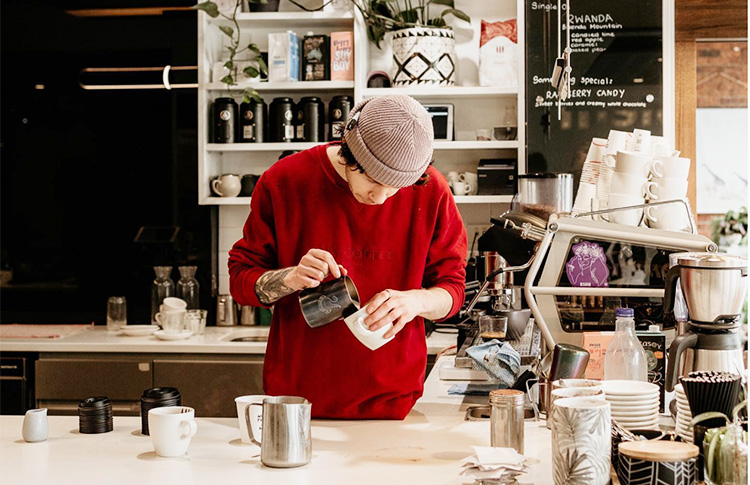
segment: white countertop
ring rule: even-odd
[[[473,480],[459,476],[463,459],[474,453],[471,446],[489,446],[490,421],[464,421],[464,412],[471,402],[487,402],[485,397],[449,396],[446,390],[456,381],[441,383],[433,372],[427,380],[424,395],[404,421],[358,421],[312,420],[313,455],[311,463],[303,467],[290,469],[273,469],[261,465],[258,446],[240,444],[238,421],[230,418],[197,418],[198,432],[191,442],[187,455],[179,458],[162,458],[155,455],[150,438],[140,434],[140,419],[136,417],[114,417],[114,432],[96,435],[78,434],[78,417],[55,416],[49,418],[50,430],[49,439],[41,443],[25,443],[21,437],[22,416],[0,416],[0,467],[3,483],[96,483],[142,485],[226,483],[272,484],[470,484]],[[550,460],[551,435],[541,422],[527,421],[525,432],[525,455],[541,460],[519,483],[524,484],[552,484]]]
[[[102,326],[96,326],[63,338],[16,338],[0,339],[0,351],[5,352],[17,351],[32,352],[108,352],[131,353],[205,353],[228,354],[265,354],[266,342],[229,342],[221,339],[231,339],[236,332],[241,332],[245,335],[268,336],[268,327],[251,326],[207,327],[203,335],[193,336],[184,340],[170,341],[160,340],[153,335],[142,337],[125,336],[119,333],[109,332]],[[456,335],[433,332],[427,340],[428,354],[436,354],[445,347],[456,344]]]

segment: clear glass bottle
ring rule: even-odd
[[[172,270],[172,266],[155,266],[154,269],[156,276],[152,284],[151,297],[151,324],[157,324],[155,316],[160,310],[160,306],[165,298],[174,296],[175,290],[174,282],[170,279],[170,274]]]
[[[606,351],[604,361],[604,380],[633,380],[646,382],[648,369],[647,355],[636,335],[635,328],[634,311],[630,308],[618,308],[616,311],[615,334]]]
[[[176,296],[186,301],[187,303],[187,309],[200,309],[199,298],[199,283],[195,277],[195,274],[197,270],[197,266],[179,266],[178,270],[180,274],[180,278],[177,283],[176,292]]]

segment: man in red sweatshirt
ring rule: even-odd
[[[426,343],[423,319],[442,320],[458,312],[464,300],[466,241],[465,228],[445,178],[431,166],[433,133],[430,116],[418,102],[407,96],[386,96],[364,100],[352,110],[340,144],[321,145],[280,160],[262,174],[254,190],[249,214],[242,236],[229,253],[230,292],[241,305],[274,306],[263,372],[264,392],[270,395],[296,395],[311,400],[313,417],[353,419],[404,419],[422,393],[426,361]],[[356,284],[361,301],[366,302],[368,316],[364,323],[371,330],[393,324],[384,337],[396,336],[393,340],[373,352],[359,342],[341,319],[316,329],[308,326],[299,308],[298,291],[347,274]]]

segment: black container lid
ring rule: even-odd
[[[353,97],[348,95],[337,95],[332,98],[332,102],[334,100],[345,100],[350,102],[353,103]]]
[[[236,101],[231,97],[221,97],[215,99],[215,102],[230,103],[236,104]]]
[[[144,391],[141,399],[145,401],[153,401],[157,402],[169,399],[174,399],[181,396],[181,395],[178,389],[173,387],[158,387],[145,390]]]
[[[289,97],[277,97],[273,99],[272,103],[289,103],[294,104],[293,101],[293,99]]]
[[[305,102],[311,102],[318,103],[322,103],[322,102],[319,97],[315,96],[308,96],[306,97],[302,97],[300,101],[300,103]]]
[[[83,400],[79,403],[78,408],[103,408],[112,404],[108,397],[101,396],[103,397],[90,397]]]
[[[259,100],[254,99],[256,98],[251,98],[249,102],[243,102],[242,101],[241,106],[252,105],[257,104],[264,105],[266,104],[263,98],[259,98]]]

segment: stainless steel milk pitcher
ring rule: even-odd
[[[250,438],[252,442],[261,447],[261,460],[264,465],[277,468],[288,468],[302,466],[310,462],[312,454],[311,431],[311,404],[306,398],[289,396],[267,397],[261,403],[252,403],[245,408],[245,417]],[[262,429],[260,442],[254,434],[250,419],[250,406],[262,406]]]

